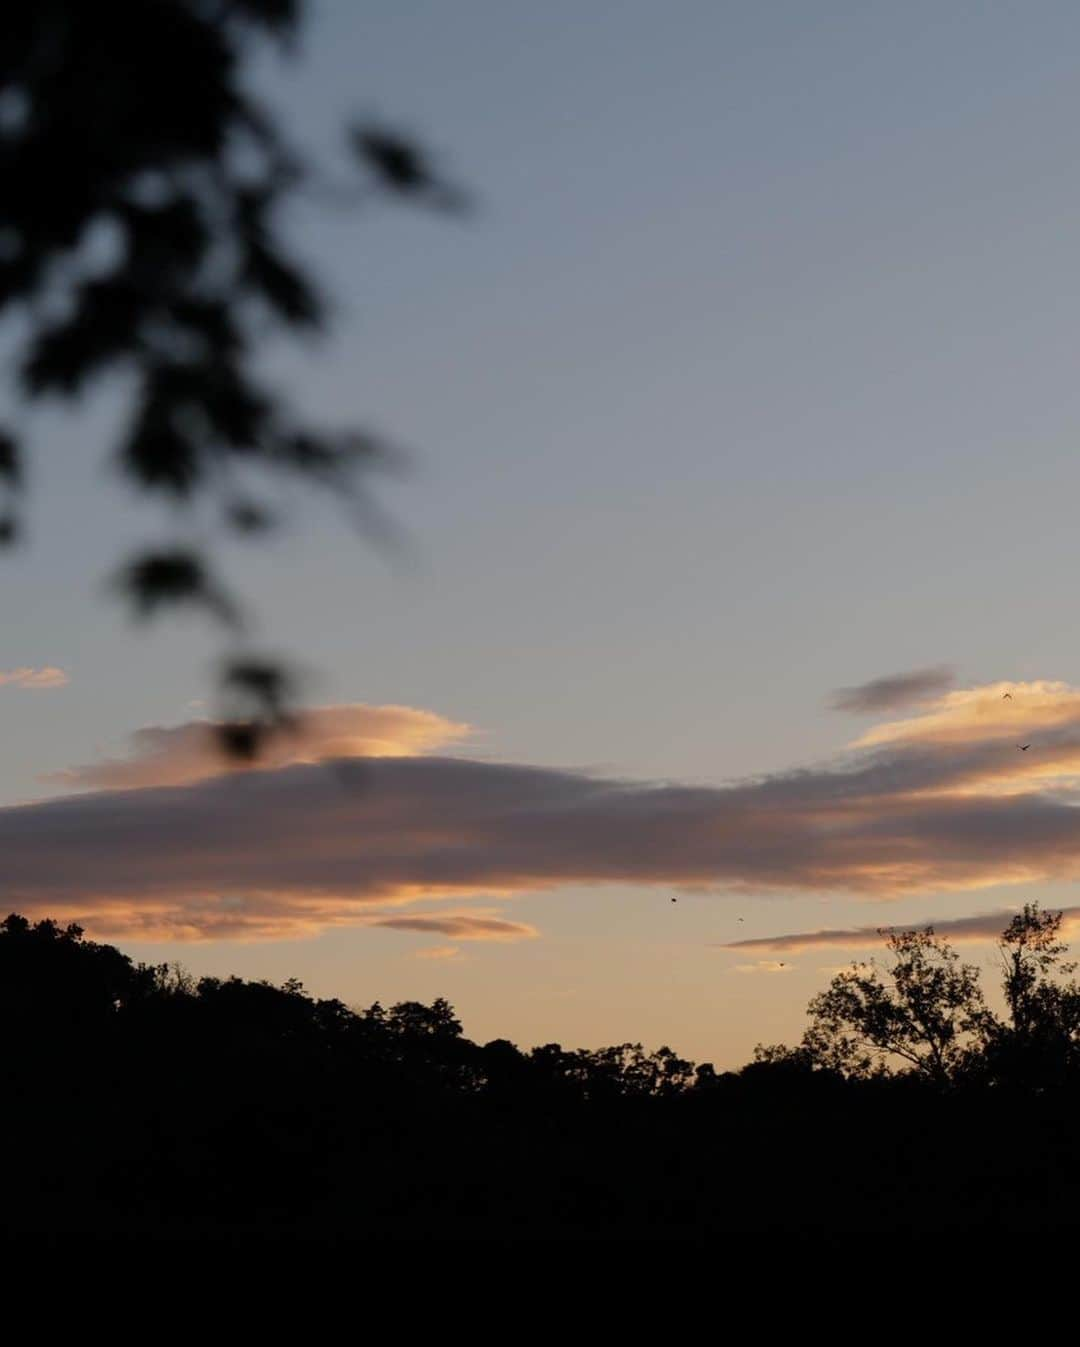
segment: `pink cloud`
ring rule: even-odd
[[[213,721],[194,721],[171,727],[151,726],[136,730],[131,737],[131,752],[126,756],[69,768],[47,779],[74,788],[124,789],[187,784],[232,772],[277,769],[291,764],[355,758],[412,757],[461,741],[471,733],[471,727],[422,709],[395,705],[374,706],[358,703],[321,707],[305,713],[294,730],[271,738],[254,764],[232,762],[223,754]]]
[[[67,685],[69,681],[68,675],[60,668],[52,666],[45,666],[38,669],[27,667],[21,667],[6,671],[0,670],[0,686],[13,686],[31,690],[53,689]]]

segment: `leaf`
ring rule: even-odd
[[[227,755],[244,760],[254,760],[269,737],[294,728],[294,717],[291,706],[295,693],[294,677],[282,664],[271,660],[248,657],[233,660],[225,666],[221,678],[222,689],[232,704],[232,714],[217,729],[219,741]]]
[[[273,513],[257,503],[247,500],[238,500],[230,503],[226,508],[225,516],[228,523],[238,532],[246,534],[253,534],[265,532],[272,528],[276,521]]]
[[[369,125],[357,125],[349,128],[349,141],[354,154],[375,174],[384,188],[399,195],[417,197],[428,205],[451,211],[461,211],[469,204],[466,194],[443,179],[434,169],[425,151],[415,142],[387,129]]]
[[[145,379],[143,417],[159,430],[166,421],[176,430],[187,417],[202,422],[201,443],[193,422],[189,435],[200,458],[213,449],[215,438],[237,451],[256,451],[273,411],[273,401],[253,384],[242,371],[229,362],[208,360],[163,362],[150,367]]]
[[[52,392],[72,397],[80,392],[85,381],[111,363],[135,353],[140,345],[140,327],[147,315],[145,306],[138,293],[127,281],[114,279],[86,283],[79,289],[74,315],[67,321],[44,330],[35,339],[20,371],[24,390],[33,397]]]
[[[221,747],[227,756],[242,760],[251,761],[257,757],[268,727],[252,721],[230,721],[217,725],[215,732]]]
[[[9,488],[15,488],[22,482],[22,465],[18,442],[9,432],[0,430],[0,482],[5,482]]]
[[[118,586],[128,593],[140,618],[152,617],[163,606],[190,604],[203,606],[225,625],[234,628],[240,627],[239,614],[228,596],[212,582],[201,559],[189,550],[176,550],[146,553],[136,558],[123,569],[117,578]]]
[[[282,713],[287,698],[291,696],[293,689],[293,679],[286,669],[274,662],[251,659],[235,660],[227,665],[222,681],[225,688],[260,704],[276,717]]]
[[[246,342],[226,302],[198,297],[185,296],[171,301],[168,307],[168,315],[187,336],[191,337],[205,349],[206,354],[221,361],[234,359],[244,353]]]
[[[146,206],[126,202],[120,210],[128,238],[129,267],[134,278],[143,280],[144,292],[148,300],[155,298],[154,292],[164,288],[163,282],[172,282],[177,273],[190,273],[200,264],[210,243],[210,235],[197,202],[192,196],[181,196],[160,206]]]
[[[245,284],[258,293],[265,303],[287,323],[296,327],[318,328],[324,315],[322,305],[313,287],[299,268],[262,240],[249,241],[244,265],[243,276]]]
[[[201,454],[197,445],[180,424],[178,418],[167,405],[148,400],[142,408],[122,452],[122,461],[126,469],[147,489],[169,490],[179,496],[188,495],[198,480],[202,472]]]

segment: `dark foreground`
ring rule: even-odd
[[[719,1075],[663,1051],[649,1055],[630,1045],[589,1054],[548,1046],[524,1055],[507,1042],[470,1043],[445,1002],[352,1012],[338,1002],[312,1000],[299,986],[189,979],[168,970],[133,966],[118,950],[84,941],[77,932],[11,918],[0,927],[0,1013],[3,1017],[3,1221],[8,1234],[180,1237],[435,1238],[701,1238],[732,1231],[928,1230],[978,1226],[1038,1230],[1073,1225],[1080,1198],[1074,1139],[1080,1092],[1067,1083],[1034,1093],[974,1082],[947,1090],[914,1076],[859,1080],[811,1067],[797,1055]]]

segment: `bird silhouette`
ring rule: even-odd
[[[674,897],[672,897],[671,900],[672,903],[676,903],[677,901],[678,900]]]
[[[1009,691],[1003,694],[1003,699],[1012,699],[1012,695]]]
[[[1017,748],[1021,751],[1026,751],[1030,748],[1031,744],[1029,743],[1022,745],[1017,745]]]

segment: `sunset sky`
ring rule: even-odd
[[[1002,913],[1031,899],[1066,908],[1080,938],[1080,641],[1077,630],[1080,355],[1080,12],[1074,4],[802,3],[356,3],[322,0],[301,61],[262,67],[259,82],[305,144],[331,143],[344,116],[373,114],[422,137],[478,206],[462,220],[374,206],[365,217],[314,207],[290,220],[295,246],[324,279],[337,324],[328,339],[268,355],[276,378],[322,419],[369,423],[409,451],[411,471],[371,486],[410,540],[406,558],[379,553],[325,502],[297,499],[289,527],[271,541],[224,546],[221,564],[258,616],[261,643],[303,661],[310,716],[303,733],[277,742],[255,772],[222,771],[206,724],[221,636],[196,620],[130,626],[106,583],[133,545],[206,528],[139,505],[105,463],[124,398],[118,387],[68,413],[35,414],[30,539],[0,564],[0,898],[6,909],[76,919],[138,958],[303,983],[352,1004],[447,996],[471,1037],[586,1046],[635,1039],[734,1067],[760,1042],[797,1039],[807,999],[883,925],[933,921],[989,969]]]

